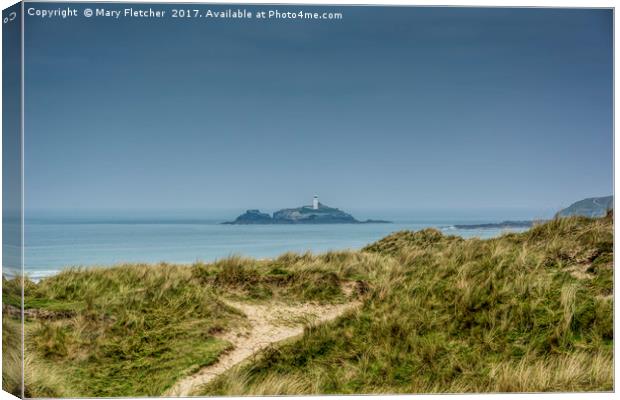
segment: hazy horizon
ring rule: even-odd
[[[424,221],[453,220],[496,221],[507,219],[515,220],[522,219],[544,219],[553,217],[555,213],[570,204],[557,208],[531,207],[490,207],[468,208],[388,208],[366,207],[348,207],[344,204],[326,204],[338,208],[360,219],[386,219],[395,218],[399,220]],[[128,208],[68,209],[27,209],[25,215],[26,221],[51,218],[57,218],[61,220],[82,219],[118,219],[122,221],[135,220],[153,221],[160,220],[230,220],[249,209],[256,209],[256,207],[223,207],[219,208],[170,208],[166,209],[144,208]],[[269,207],[259,208],[260,212],[272,213],[281,209],[302,206],[310,204],[293,204],[276,207]]]
[[[362,209],[422,210],[427,209],[462,210],[514,209],[557,210],[583,198],[613,194],[612,43],[613,11],[602,9],[277,6],[283,10],[304,8],[344,12],[342,21],[168,20],[164,23],[126,19],[44,19],[25,16],[25,210],[91,210],[260,209],[266,211],[309,204],[314,193],[326,204],[351,212]],[[226,9],[237,5],[208,5],[212,9]],[[105,4],[109,8],[122,8],[123,4]],[[239,6],[252,10],[261,6]]]

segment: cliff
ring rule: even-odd
[[[564,217],[576,215],[590,217],[601,217],[606,215],[607,211],[613,209],[613,196],[608,196],[604,197],[587,198],[572,204],[568,207],[558,212],[558,216]]]

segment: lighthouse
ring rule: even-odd
[[[318,210],[319,206],[319,202],[318,197],[317,195],[314,195],[313,200],[312,207],[314,210]]]

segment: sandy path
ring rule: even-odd
[[[229,305],[242,311],[247,317],[250,327],[244,330],[230,332],[220,337],[231,342],[235,348],[221,356],[216,363],[203,368],[196,373],[182,379],[166,392],[164,396],[177,396],[182,397],[189,396],[199,387],[207,383],[230,368],[274,343],[303,334],[306,324],[325,322],[336,318],[345,312],[361,304],[359,301],[333,305],[302,304],[293,306],[276,303],[264,305],[241,303],[227,301]]]

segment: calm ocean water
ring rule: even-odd
[[[401,230],[417,230],[434,226],[447,234],[485,238],[501,235],[507,229],[456,230],[453,224],[497,222],[507,219],[526,218],[523,214],[496,215],[486,218],[463,216],[448,218],[418,217],[406,214],[373,212],[366,215],[353,214],[360,219],[373,218],[391,219],[392,224],[295,225],[222,225],[221,222],[233,219],[238,213],[232,212],[200,219],[189,215],[159,216],[147,215],[137,216],[83,215],[75,216],[39,215],[27,219],[25,226],[25,271],[30,278],[37,279],[51,275],[68,266],[106,266],[126,262],[167,263],[192,263],[196,261],[211,261],[233,255],[240,255],[261,258],[274,257],[288,251],[303,252],[307,251],[318,252],[346,249],[358,249],[393,232]]]

